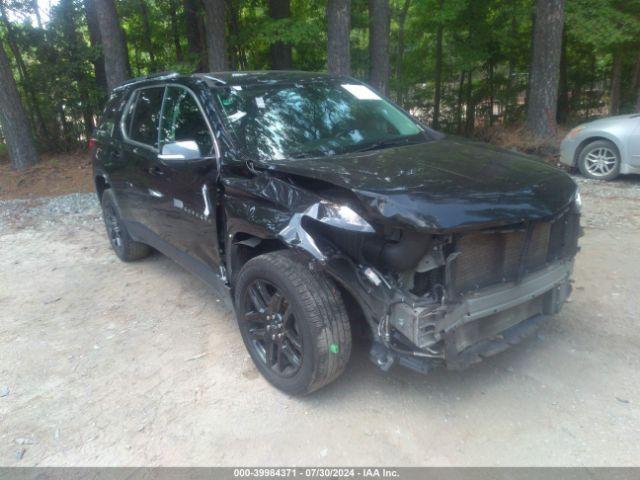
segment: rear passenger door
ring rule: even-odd
[[[111,97],[107,103],[99,121],[98,125],[92,136],[95,140],[94,161],[94,168],[107,177],[112,189],[115,190],[119,197],[120,191],[123,187],[125,166],[121,156],[122,151],[120,131],[118,127],[121,116],[129,97],[122,92],[116,92]]]
[[[126,175],[125,186],[121,200],[123,215],[127,220],[137,222],[157,233],[157,221],[152,215],[154,203],[158,201],[160,195],[153,187],[150,181],[150,173],[154,166],[158,155],[160,111],[165,90],[165,86],[152,86],[138,89],[131,96],[121,123],[124,138],[122,150],[123,160],[126,166]]]

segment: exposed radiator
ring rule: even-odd
[[[515,281],[521,276],[540,269],[550,262],[575,255],[579,230],[579,217],[570,211],[553,220],[546,222],[537,222],[518,229],[503,229],[473,232],[459,235],[455,241],[455,248],[460,254],[453,262],[451,268],[451,293],[458,295],[499,283]]]

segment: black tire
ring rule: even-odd
[[[141,259],[149,255],[152,249],[147,245],[133,240],[129,234],[121,219],[112,190],[108,189],[103,192],[101,201],[102,207],[102,211],[108,238],[115,253],[123,262],[129,262]]]
[[[351,354],[351,332],[347,313],[339,290],[324,274],[312,271],[296,257],[292,251],[277,251],[253,258],[244,265],[237,278],[235,293],[235,303],[238,322],[243,340],[257,368],[270,383],[283,392],[294,395],[306,395],[332,382],[343,372]],[[260,301],[266,306],[262,314],[255,306],[256,294],[260,295]],[[267,349],[276,355],[275,361],[267,360]],[[296,347],[301,346],[300,354]],[[284,338],[273,338],[279,335]]]
[[[621,161],[620,154],[616,146],[612,142],[605,140],[597,140],[586,145],[581,151],[579,155],[577,165],[580,171],[585,177],[595,179],[608,181],[616,178],[620,172]],[[598,166],[598,158],[602,158],[602,163]]]

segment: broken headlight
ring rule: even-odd
[[[318,204],[318,208],[315,219],[328,225],[338,228],[365,233],[374,233],[373,227],[349,206],[322,201]]]

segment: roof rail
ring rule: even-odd
[[[158,79],[171,78],[181,75],[177,72],[173,71],[168,71],[164,72],[161,72],[139,77],[134,78],[127,80],[114,88],[114,91],[118,90],[130,85],[140,82],[153,79]]]
[[[226,85],[226,82],[223,80],[212,75],[208,74],[199,74],[200,77],[208,79],[220,85]]]

